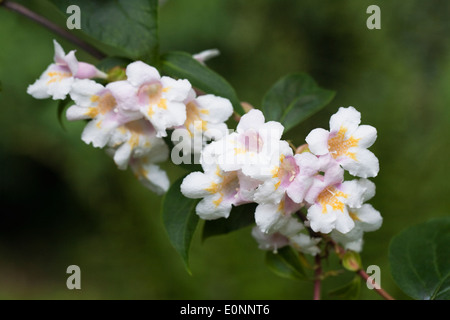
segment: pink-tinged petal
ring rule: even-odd
[[[376,177],[379,171],[379,162],[377,157],[370,151],[366,149],[354,148],[350,151],[354,153],[356,160],[347,157],[339,159],[339,161],[343,168],[348,171],[352,175],[363,178]]]
[[[229,119],[233,112],[233,108],[230,101],[227,99],[209,94],[207,95],[200,96],[195,99],[200,110],[201,116],[202,119],[215,124],[224,122]]]
[[[220,218],[228,218],[232,208],[232,206],[229,202],[222,201],[218,204],[220,197],[219,193],[218,194],[210,195],[205,197],[204,199],[200,201],[196,207],[196,212],[198,216],[202,219],[207,220],[214,220]]]
[[[138,102],[137,89],[133,86],[127,81],[116,81],[108,84],[106,87],[109,90],[116,100],[118,105],[118,109],[122,111],[129,111],[140,112]]]
[[[136,61],[129,64],[126,69],[127,80],[134,86],[138,87],[144,84],[152,83],[160,81],[160,76],[159,72],[155,68],[148,65],[141,61]]]
[[[304,176],[312,176],[316,174],[319,170],[319,158],[311,153],[307,152],[303,152],[305,153],[295,155],[295,160],[300,169],[300,173]]]
[[[72,75],[76,75],[78,71],[79,67],[79,63],[75,55],[75,50],[71,50],[64,58],[65,64],[72,74]]]
[[[382,226],[383,219],[379,211],[373,208],[373,206],[369,204],[364,204],[361,208],[357,209],[354,213],[357,218],[357,222],[363,231],[369,232],[378,230]],[[351,213],[354,210],[350,209]]]
[[[324,129],[319,128],[311,131],[305,139],[308,145],[309,150],[314,154],[317,155],[324,155],[328,153],[329,152],[328,147],[329,132],[328,131]]]
[[[245,175],[240,171],[238,171],[237,176],[238,174],[239,184],[239,194],[238,192],[239,199],[237,199],[240,201],[234,204],[241,203],[245,203],[252,202],[256,191],[259,186],[261,185],[261,181],[257,180],[258,179],[253,179]]]
[[[342,128],[346,128],[346,138],[347,138],[354,133],[361,121],[361,114],[354,108],[350,106],[346,108],[340,107],[337,113],[331,116],[330,121],[330,132],[334,133],[339,132]]]
[[[338,212],[336,216],[335,229],[340,232],[344,234],[348,233],[349,232],[355,227],[355,223],[348,213],[349,212],[345,209],[344,208],[344,212]]]
[[[259,110],[255,109],[252,109],[246,114],[242,116],[236,130],[239,133],[243,133],[247,130],[252,129],[257,130],[264,124],[265,120],[263,113]]]
[[[175,79],[165,76],[161,77],[161,83],[163,87],[163,97],[168,100],[178,101],[179,102],[183,102],[189,95],[191,91],[192,87],[188,80],[182,79],[175,80]]]
[[[353,134],[353,138],[357,140],[358,140],[358,147],[361,148],[368,148],[373,145],[377,137],[377,130],[373,126],[367,125],[360,125]]]
[[[313,179],[299,176],[297,176],[292,182],[289,186],[286,191],[287,195],[295,202],[298,203],[302,203],[304,200],[307,193],[313,182]]]
[[[335,185],[340,183],[344,181],[344,171],[338,163],[329,155],[325,156],[320,156],[319,161],[320,171],[324,172],[324,182],[328,185]]]
[[[272,178],[267,180],[262,184],[258,188],[255,193],[254,198],[255,202],[260,204],[264,203],[268,203],[279,204],[282,199],[285,193],[285,189],[277,187],[277,179]]]
[[[279,233],[280,233],[288,237],[289,237],[293,236],[297,234],[301,231],[305,229],[304,225],[293,215],[291,215],[289,220],[284,226],[279,229]]]
[[[55,53],[54,54],[54,61],[59,64],[65,64],[65,60],[64,60],[66,55],[63,49],[59,43],[55,40],[53,40]]]
[[[323,213],[322,206],[318,204],[314,204],[308,209],[307,218],[310,224],[311,229],[316,232],[326,233],[324,234],[330,233],[334,229],[336,221],[336,212],[329,210],[325,213]],[[341,213],[342,212],[338,212],[337,214]]]
[[[75,79],[73,83],[72,88],[70,92],[70,96],[73,101],[79,106],[84,107],[90,107],[93,102],[92,100],[94,96],[101,94],[105,89],[101,84],[94,82],[96,81],[86,79],[82,80]]]
[[[100,78],[106,79],[107,78],[107,74],[97,69],[94,65],[87,63],[83,62],[79,62],[78,65],[78,71],[75,73],[73,73],[75,78],[83,79]]]
[[[149,162],[139,162],[131,166],[132,169],[138,179],[144,186],[157,194],[161,195],[166,192],[169,188],[170,182],[168,178],[167,173],[158,166]]]
[[[213,180],[207,175],[203,173],[199,172],[193,172],[184,178],[181,187],[181,193],[185,196],[189,198],[193,198],[195,199],[204,197],[211,194],[208,190],[211,186],[213,184]]]
[[[78,120],[90,119],[92,118],[88,111],[88,109],[83,107],[80,107],[76,105],[72,105],[72,106],[68,108],[66,112],[66,116],[67,120],[71,121]]]

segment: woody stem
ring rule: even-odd
[[[315,257],[315,272],[314,289],[314,293],[313,300],[320,300],[321,298],[321,279],[322,273],[321,262],[321,258],[319,254],[318,253]]]
[[[0,5],[10,10],[18,13],[36,22],[45,27],[51,31],[66,39],[84,50],[95,58],[100,60],[106,57],[106,55],[94,47],[75,36],[66,30],[55,24],[42,16],[15,2],[7,0],[2,1],[0,0]]]

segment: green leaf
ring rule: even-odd
[[[309,75],[301,73],[289,75],[284,77],[274,84],[264,97],[262,104],[262,110],[267,121],[272,120],[280,122],[284,125],[286,132],[305,120],[310,116],[318,111],[330,102],[334,96],[335,92],[319,88],[313,79]]]
[[[411,227],[403,231],[392,239],[389,249],[389,257],[392,275],[394,280],[401,289],[407,294],[413,298],[426,300],[433,299],[450,299],[450,217],[445,217],[431,220],[427,222]]]
[[[157,18],[158,0],[104,0],[100,1],[84,0],[50,0],[68,19],[70,15],[66,13],[68,6],[73,5],[79,6],[81,14],[81,31],[101,42],[108,45],[119,49],[132,59],[143,59],[150,63],[158,57],[158,41]]]
[[[169,76],[174,77],[188,79],[193,86],[209,94],[213,94],[219,96],[229,99],[233,105],[234,111],[241,115],[245,113],[242,107],[234,89],[225,79],[218,74],[196,60],[189,54],[184,52],[170,52],[162,55],[162,71]]]
[[[300,260],[298,254],[295,250],[288,246],[286,246],[278,250],[277,254],[270,251],[266,252],[266,263],[270,270],[271,270],[280,277],[289,278],[287,279],[306,280],[307,277]]]
[[[198,200],[187,198],[183,196],[180,190],[180,187],[184,177],[182,177],[175,182],[170,188],[163,199],[162,208],[162,216],[164,225],[171,243],[182,258],[189,273],[190,273],[188,262],[189,252],[190,245],[199,220],[198,216],[195,212],[195,208]]]
[[[361,287],[361,279],[359,276],[355,276],[352,280],[352,281],[348,283],[341,287],[331,291],[328,293],[330,296],[334,296],[340,299],[345,300],[355,300],[359,298],[360,291]]]
[[[252,203],[234,207],[232,209],[230,215],[227,219],[221,218],[223,219],[212,220],[206,221],[203,228],[202,239],[205,240],[208,238],[213,236],[226,234],[243,228],[249,226],[255,222],[254,215],[256,207],[256,203]]]

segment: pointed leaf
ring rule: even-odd
[[[450,299],[450,217],[446,217],[431,220],[427,222],[408,228],[392,239],[389,249],[389,258],[391,266],[391,272],[395,282],[404,292],[413,298],[426,300],[435,299]]]
[[[233,106],[235,112],[241,115],[245,113],[242,107],[234,89],[225,79],[218,74],[196,60],[189,54],[184,52],[183,52],[170,52],[162,56],[162,71],[169,76],[186,79],[190,81],[192,85],[208,94],[212,94],[229,99]]]
[[[164,197],[162,205],[162,216],[164,225],[171,243],[182,258],[189,273],[190,273],[188,262],[190,244],[194,235],[199,219],[195,212],[195,208],[198,200],[186,198],[181,194],[180,187],[184,177],[182,177],[172,185]]]
[[[300,260],[298,254],[295,250],[288,246],[280,249],[275,253],[268,251],[266,254],[266,263],[270,269],[276,274],[281,277],[292,279],[301,280],[307,279],[307,277]]]
[[[286,132],[305,120],[310,116],[318,111],[330,102],[334,96],[334,92],[329,90],[321,89],[309,75],[301,73],[289,75],[284,77],[274,84],[272,88],[268,91],[263,100],[262,105],[262,110],[267,120],[277,121],[284,125]]]
[[[158,55],[157,11],[158,7],[158,0],[104,0],[100,1],[84,0],[50,0],[67,18],[70,15],[65,12],[70,5],[77,5],[80,9],[81,16],[80,19],[82,32],[103,43],[119,49],[123,52],[130,58],[136,59],[144,57],[148,58],[148,62],[155,59]]]

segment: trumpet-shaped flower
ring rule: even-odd
[[[307,152],[300,154],[293,155],[293,151],[285,141],[280,142],[280,156],[279,165],[275,165],[271,171],[272,175],[264,181],[262,185],[257,190],[255,194],[255,202],[260,203],[266,203],[271,202],[278,204],[286,193],[292,201],[299,203],[303,202],[304,197],[312,184],[313,178],[317,173],[318,169],[318,158],[312,154]]]
[[[247,176],[257,179],[262,179],[272,176],[271,172],[274,166],[279,165],[280,153],[280,140],[284,127],[278,122],[273,121],[265,122],[264,116],[260,110],[255,109],[251,110],[241,118],[236,131],[226,136],[221,140],[213,142],[208,146],[215,150],[208,154],[212,156],[204,161],[211,163],[218,163],[221,169],[225,171],[230,171],[241,170]]]
[[[137,61],[128,65],[126,69],[127,81],[136,88],[137,98],[137,107],[142,113],[152,124],[156,130],[158,137],[162,137],[167,136],[167,129],[183,125],[186,120],[186,107],[184,102],[188,96],[191,89],[190,83],[186,80],[177,80],[164,76],[162,78],[157,70],[141,61]]]
[[[343,234],[347,233],[354,228],[355,224],[350,215],[348,208],[360,208],[365,199],[374,191],[374,184],[368,180],[364,179],[343,182],[343,171],[335,161],[329,156],[319,157],[320,163],[320,171],[324,171],[324,175],[319,174],[316,176],[312,185],[305,197],[306,202],[310,204],[307,216],[311,227],[315,232],[328,233],[335,229]]]
[[[129,165],[138,181],[147,188],[155,193],[160,195],[164,193],[169,189],[170,183],[167,173],[154,163],[158,160],[155,156],[162,156],[156,154],[156,149],[165,152],[166,148],[161,145],[158,147],[154,147],[152,152],[144,157],[136,158],[130,158]]]
[[[191,90],[188,98],[185,102],[186,106],[186,120],[184,124],[176,129],[176,131],[183,130],[187,135],[182,135],[183,139],[178,143],[184,152],[195,153],[200,153],[205,145],[207,141],[220,139],[228,133],[228,128],[225,122],[233,114],[233,108],[230,101],[227,99],[209,94],[196,97],[195,91]],[[198,138],[201,145],[193,145]]]
[[[134,121],[128,122],[114,130],[108,144],[114,160],[119,169],[124,170],[127,168],[130,163],[137,159],[144,159],[143,163],[157,163],[167,160],[169,153],[168,147],[162,138],[157,137],[156,131],[149,121],[145,119],[140,119]]]
[[[284,195],[280,202],[276,204],[272,202],[267,202],[259,204],[256,208],[255,213],[255,219],[256,225],[260,228],[262,232],[267,233],[272,233],[276,232],[286,226],[292,219],[292,214],[302,208],[304,204],[295,203],[288,195]]]
[[[281,248],[289,245],[300,252],[315,255],[321,251],[317,246],[318,242],[320,242],[320,238],[311,238],[308,234],[302,233],[305,229],[302,223],[299,222],[295,217],[291,217],[282,228],[280,228],[277,232],[269,234],[262,232],[256,225],[252,230],[252,235],[258,243],[258,247],[263,250],[270,250],[277,254],[277,250]]]
[[[341,107],[336,114],[333,115],[330,120],[330,131],[323,129],[314,129],[306,138],[310,151],[317,155],[324,155],[329,154],[345,169],[349,171],[352,175],[365,178],[370,177],[374,177],[378,174],[379,168],[379,162],[375,155],[367,149],[375,142],[378,133],[374,127],[367,125],[360,125],[361,115],[354,107],[343,108]]]
[[[75,50],[71,51],[66,55],[59,43],[54,40],[55,53],[54,56],[54,63],[48,66],[48,67],[38,80],[27,88],[27,93],[38,99],[43,99],[51,97],[55,100],[64,100],[71,90],[74,79],[106,78],[108,76],[92,65],[84,62],[79,62],[75,56]]]
[[[128,87],[125,81],[112,82],[105,87],[98,83],[92,80],[85,79],[74,81],[70,95],[76,104],[67,109],[66,115],[68,120],[92,119],[86,126],[82,135],[82,140],[88,144],[92,143],[94,147],[104,147],[108,142],[111,137],[112,131],[124,124],[143,117],[139,112],[129,110],[128,105],[133,102],[133,88]]]

